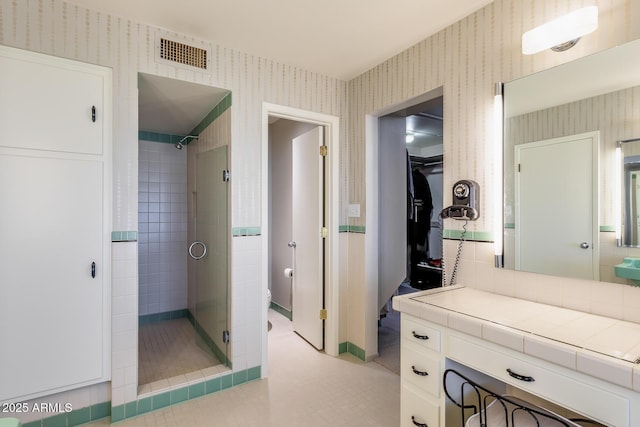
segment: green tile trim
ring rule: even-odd
[[[492,242],[494,241],[493,237],[494,233],[490,232],[482,231],[466,231],[464,239],[468,241],[487,242]],[[455,240],[459,240],[462,234],[462,230],[447,230],[445,229],[443,233],[443,238],[448,239]]]
[[[505,229],[515,229],[515,223],[505,223],[504,226]]]
[[[186,135],[173,134],[167,133],[163,133],[151,131],[139,130],[138,133],[138,140],[154,142],[161,143],[173,144],[174,145],[183,140]],[[188,145],[194,139],[188,139],[182,142],[184,145]],[[189,135],[195,135],[190,133]]]
[[[272,301],[271,304],[270,308],[271,308],[285,317],[289,320],[292,321],[292,314],[291,310],[287,309],[276,303]]]
[[[346,342],[339,344],[339,354],[345,353],[349,353],[353,355],[362,361],[366,361],[366,356],[365,351],[354,344],[349,342]]]
[[[234,237],[251,236],[260,236],[261,234],[261,227],[236,227],[232,228],[232,236]]]
[[[182,318],[189,318],[190,314],[188,309],[179,309],[181,310],[167,311],[169,312],[156,313],[145,315],[139,316],[139,326],[162,321],[171,320]],[[191,319],[189,320],[193,323]]]
[[[366,228],[365,226],[351,225],[340,225],[339,228],[339,232],[361,233],[365,233],[366,232]]]
[[[616,230],[616,226],[612,225],[600,225],[599,229],[601,233],[602,232],[615,232]]]
[[[230,91],[205,117],[190,133],[192,135],[199,135],[203,131],[221,115],[228,109],[232,106],[232,94]]]
[[[111,242],[136,242],[138,239],[138,231],[111,231]]]
[[[22,427],[55,427],[59,426],[66,427],[71,427],[108,417],[112,414],[111,409],[111,402],[107,401],[87,407],[77,409],[73,408],[70,412],[57,414],[53,416],[22,424]]]

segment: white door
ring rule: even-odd
[[[111,71],[105,68],[0,46],[0,201],[0,347],[0,401],[17,401],[106,381],[110,378],[110,232],[111,228],[110,179],[110,97]]]
[[[599,270],[598,261],[598,241],[597,182],[596,178],[598,133],[589,133],[524,144],[516,147],[516,195],[516,268],[520,270],[566,277],[597,279]]]
[[[323,128],[320,126],[294,139],[292,145],[292,239],[296,244],[293,250],[293,263],[294,267],[292,305],[293,330],[318,349],[324,348],[323,321],[320,317],[320,311],[324,308],[323,297],[324,290],[323,281],[324,268],[323,251],[323,239],[321,235],[321,229],[323,225],[323,197],[324,187],[323,158],[320,154],[320,148],[323,144]]]

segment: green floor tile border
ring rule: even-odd
[[[221,115],[232,105],[232,94],[230,91],[205,117],[190,133],[190,135],[199,135],[203,131]]]
[[[467,231],[465,234],[465,240],[469,241],[486,242],[492,242],[494,241],[493,237],[494,233],[485,231]],[[443,239],[459,240],[462,234],[462,230],[447,230],[445,229],[443,233]]]
[[[138,240],[138,231],[111,231],[111,242],[134,242]]]
[[[279,313],[291,321],[292,319],[292,312],[288,309],[287,309],[272,301],[270,307],[270,308]]]
[[[79,425],[109,417],[111,414],[111,402],[109,401],[87,407],[76,409],[74,409],[67,413],[63,413],[59,414],[39,420],[22,424],[22,427],[70,427]]]
[[[147,315],[139,315],[139,326],[157,322],[177,319],[182,318],[188,318],[190,314],[188,309],[180,309],[166,312],[149,314]]]
[[[204,343],[211,351],[218,360],[227,367],[232,368],[232,364],[231,360],[227,357],[227,353],[218,347],[218,346],[215,342],[196,320],[192,313],[187,309],[187,317],[198,335]]]
[[[362,361],[366,361],[366,356],[365,351],[354,344],[349,342],[344,342],[339,344],[339,354],[348,353],[353,355]]]
[[[339,228],[339,232],[362,233],[363,235],[366,231],[366,230],[365,226],[349,225],[340,225]]]
[[[190,400],[237,386],[252,381],[257,380],[261,378],[261,366],[251,368],[237,372],[233,372],[200,382],[165,392],[146,397],[141,398],[135,401],[120,405],[111,408],[111,423],[120,421]]]
[[[252,236],[260,236],[261,234],[261,227],[236,227],[232,228],[232,233],[233,237]]]

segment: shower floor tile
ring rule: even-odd
[[[142,385],[208,368],[220,364],[217,358],[201,347],[196,342],[195,330],[187,318],[177,319],[146,324],[139,327],[139,353],[138,384]]]

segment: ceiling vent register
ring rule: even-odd
[[[195,68],[201,70],[208,71],[210,67],[210,47],[202,43],[202,47],[180,41],[177,37],[170,37],[165,34],[158,34],[156,38],[156,47],[157,59],[161,62],[169,63],[178,66],[186,67],[191,69]],[[198,44],[196,41],[194,44]]]

